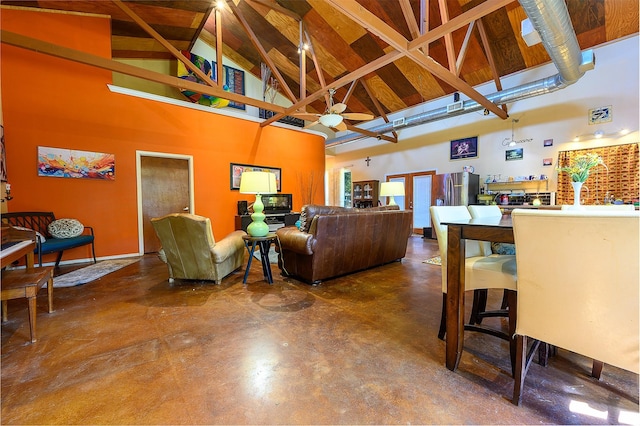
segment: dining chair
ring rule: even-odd
[[[490,289],[495,288],[509,290],[511,295],[510,299],[515,305],[516,275],[516,260],[514,255],[485,255],[481,247],[481,242],[472,240],[465,240],[465,291]],[[430,206],[430,212],[435,229],[441,257],[442,285],[443,299],[441,321],[438,337],[443,340],[446,330],[446,304],[447,282],[447,226],[442,222],[471,219],[471,216],[466,206]],[[514,364],[515,352],[515,345],[511,337],[515,324],[509,319],[509,332],[479,324],[464,324],[464,330],[483,332],[503,339],[510,342],[512,369]]]
[[[634,204],[605,204],[603,205],[581,205],[582,210],[599,211],[631,211],[635,210]],[[574,210],[574,205],[562,205],[560,210]]]
[[[517,405],[521,402],[524,381],[536,346],[541,341],[638,374],[640,357],[639,298],[639,279],[638,260],[640,256],[640,213],[635,211],[593,210],[533,210],[515,209],[512,213],[518,273],[516,328],[516,361],[512,402]],[[532,349],[527,351],[530,338],[534,340]]]
[[[501,305],[499,310],[493,310],[487,311],[486,308],[488,293],[488,289],[484,289],[474,291],[474,302],[472,308],[469,324],[481,324],[483,318],[490,317],[507,317],[508,313],[507,309],[508,305],[508,294],[507,290],[504,291]],[[499,206],[495,205],[469,205],[467,207],[472,218],[501,217],[503,214]],[[495,244],[484,240],[481,245],[484,255],[489,255],[494,254],[493,246]],[[494,243],[500,246],[508,246],[504,243]],[[509,244],[510,251],[513,251],[513,246]]]

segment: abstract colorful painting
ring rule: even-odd
[[[115,180],[115,155],[111,154],[46,147],[38,147],[38,176],[99,179],[106,180]]]

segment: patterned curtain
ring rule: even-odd
[[[607,167],[599,166],[591,169],[589,177],[583,186],[581,197],[583,204],[604,204],[604,199],[607,194],[615,196],[615,199],[620,199],[625,203],[629,203],[640,198],[640,166],[639,147],[638,143],[559,152],[557,163],[558,167],[568,166],[574,157],[590,153],[594,153],[600,156]],[[556,205],[573,204],[573,190],[570,177],[567,173],[559,172]]]

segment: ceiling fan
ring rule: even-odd
[[[373,115],[364,113],[343,113],[347,107],[347,105],[343,103],[334,103],[333,101],[334,89],[330,89],[328,106],[324,114],[296,113],[292,115],[314,122],[305,127],[311,127],[319,123],[334,130],[341,131],[347,130],[347,127],[343,120],[344,119],[362,121],[374,119]]]

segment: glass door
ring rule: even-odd
[[[431,228],[431,219],[429,209],[431,205],[431,192],[432,178],[435,174],[435,170],[419,172],[389,175],[387,177],[387,181],[399,181],[404,183],[405,189],[405,196],[395,196],[395,200],[402,210],[408,209],[413,211],[413,232],[419,234],[423,234],[424,228]]]

